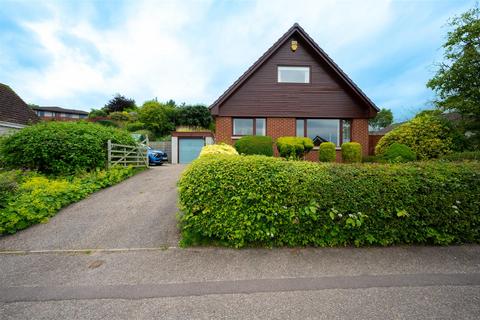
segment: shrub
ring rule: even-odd
[[[334,162],[336,159],[336,147],[334,143],[330,142],[324,142],[320,144],[319,149],[319,161],[322,162]]]
[[[447,124],[446,120],[439,117],[431,113],[423,113],[394,129],[380,139],[375,149],[376,155],[382,155],[391,144],[398,143],[408,146],[417,156],[421,160],[425,160],[433,158],[437,158],[443,155],[451,152],[454,147],[453,140],[457,140],[455,131]]]
[[[258,155],[273,156],[273,142],[271,137],[267,136],[245,136],[236,141],[235,147],[239,154],[252,155],[256,154]]]
[[[230,145],[223,143],[219,144],[208,145],[204,146],[201,151],[199,157],[207,156],[212,155],[222,155],[220,154],[229,155],[238,155],[238,153],[235,148]]]
[[[26,168],[50,174],[70,174],[78,171],[106,167],[106,142],[110,139],[115,143],[132,145],[136,142],[127,132],[86,122],[47,122],[24,128],[3,140],[0,149],[0,154],[3,164],[9,168]]]
[[[403,164],[359,164],[347,166],[339,164],[322,164],[300,161],[284,161],[280,159],[260,156],[230,157],[220,155],[215,157],[204,157],[193,162],[184,172],[179,182],[180,207],[183,213],[180,218],[182,246],[210,242],[229,246],[240,247],[249,245],[276,246],[321,246],[419,244],[441,244],[480,243],[480,164],[476,162],[461,163],[439,162],[415,162]]]
[[[383,161],[391,163],[396,163],[414,161],[416,160],[416,154],[407,146],[403,144],[395,143],[393,143],[393,144],[389,146],[381,157],[382,161]]]
[[[363,156],[362,158],[362,162],[365,163],[372,163],[379,162],[379,158],[377,156],[371,155],[366,155],[368,156]]]
[[[281,137],[276,140],[277,147],[278,153],[279,151],[280,156],[289,159],[299,159],[305,156],[309,151],[313,149],[314,145],[312,140],[310,138],[298,137]]]
[[[96,123],[106,127],[117,128],[119,127],[119,125],[111,120],[105,119],[101,119],[94,122]]]
[[[133,132],[141,130],[145,128],[145,124],[141,123],[143,122],[136,121],[134,122],[130,122],[125,124],[125,129],[128,131]]]
[[[119,121],[130,121],[131,119],[131,117],[128,112],[124,111],[122,112],[113,112],[109,115],[112,120]]]
[[[362,162],[362,151],[360,143],[354,142],[346,142],[348,143],[343,143],[341,147],[342,157],[343,162],[348,163]]]
[[[88,195],[100,189],[117,183],[133,175],[137,170],[130,167],[114,167],[107,171],[94,171],[83,176],[70,179],[60,178],[61,179],[50,178],[40,175],[34,175],[26,179],[23,183],[19,184],[14,195],[10,195],[8,203],[0,212],[0,234],[13,233],[34,224],[47,222],[49,218],[53,216],[62,208],[74,202],[76,202],[84,198]]]
[[[14,170],[10,171],[0,172],[0,209],[5,207],[7,203],[8,198],[14,194],[17,190],[22,174],[21,170]]]
[[[449,154],[441,157],[441,160],[450,161],[455,161],[474,160],[480,160],[480,151],[464,151],[466,152],[461,152]]]

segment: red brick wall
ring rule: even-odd
[[[362,146],[362,151],[363,155],[368,155],[369,150],[369,146],[368,123],[368,119],[354,119],[353,118],[351,127],[352,133],[352,141],[360,143]]]
[[[232,118],[230,117],[221,117],[219,116],[215,118],[215,143],[222,143],[233,144],[231,139],[233,130],[232,125],[233,127]]]

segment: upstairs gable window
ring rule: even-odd
[[[278,66],[278,83],[310,83],[310,67],[288,66]]]

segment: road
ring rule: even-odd
[[[149,170],[64,209],[49,222],[0,239],[0,319],[268,319],[424,319],[428,318],[457,319],[480,319],[480,245],[442,247],[419,246],[380,248],[285,248],[271,249],[177,248],[178,236],[175,217],[177,197],[175,185],[183,166],[166,166]]]

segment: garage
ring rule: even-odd
[[[172,133],[172,163],[188,164],[194,160],[199,156],[201,150],[205,145],[209,144],[213,144],[213,136],[210,131],[194,132],[178,132],[176,131]]]

